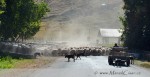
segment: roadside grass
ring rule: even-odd
[[[28,69],[35,68],[39,68],[54,61],[55,61],[56,58],[52,57],[41,57],[37,59],[21,59],[23,58],[18,59],[14,59],[9,56],[5,57],[0,58],[0,69],[4,69],[19,68],[30,68]]]
[[[150,62],[143,61],[137,60],[135,60],[135,64],[142,67],[147,68],[149,68],[150,70]]]
[[[24,59],[22,58],[18,59],[14,59],[9,56],[5,57],[1,57],[0,60],[0,69],[6,69],[17,68],[21,69],[19,68],[26,68],[24,69],[29,68],[29,69],[36,68],[42,68],[44,66],[54,62],[57,58],[58,57],[45,57],[43,56],[36,59]]]
[[[16,63],[16,59],[12,59],[11,57],[7,56],[8,57],[4,57],[0,58],[0,68],[3,69],[13,68],[14,66],[15,61]]]
[[[14,67],[12,68],[20,68],[24,66],[25,67],[29,67],[25,64],[32,64],[34,59],[19,59],[14,63]]]
[[[14,68],[30,68],[28,69],[37,68],[42,68],[44,66],[53,62],[58,58],[54,57],[46,57],[42,56],[44,57],[40,57],[37,59],[23,59],[15,63]]]
[[[23,59],[19,58],[21,59],[13,59],[12,57],[8,56],[0,58],[0,69],[6,69],[15,68],[16,67],[18,63],[23,63],[21,62],[25,63],[28,62],[26,63],[31,62],[33,61],[31,60]]]

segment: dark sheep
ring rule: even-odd
[[[68,58],[68,62],[70,62],[70,58],[72,58],[75,63],[75,55],[65,55],[65,58]]]

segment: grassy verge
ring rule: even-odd
[[[135,64],[142,67],[147,68],[149,68],[150,70],[150,62],[143,61],[137,60],[135,60]]]
[[[49,63],[53,63],[51,62],[55,61],[56,58],[54,57],[40,57],[37,59],[14,59],[8,56],[6,57],[0,58],[0,69],[4,69],[17,68],[39,68]]]
[[[37,68],[41,68],[48,64],[52,63],[53,62],[58,58],[55,57],[40,57],[37,59],[24,59],[20,61],[16,62],[14,68],[30,68],[28,69]]]
[[[15,59],[10,58],[12,57],[6,56],[8,57],[4,57],[0,58],[0,68],[3,69],[9,68],[13,68],[15,63],[17,60]]]
[[[30,74],[36,70],[37,67],[37,69],[41,68],[40,69],[49,67],[58,57],[39,57],[36,59],[9,59],[11,58],[10,56],[8,60],[6,57],[5,57],[3,61],[0,62],[0,64],[4,66],[4,65],[8,65],[4,67],[6,68],[3,67],[3,68],[4,69],[0,68],[0,77],[27,77],[28,75],[29,74]],[[10,60],[12,61],[9,61]]]

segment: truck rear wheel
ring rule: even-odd
[[[127,60],[127,67],[131,66],[130,65],[130,60],[131,59]]]
[[[113,61],[110,57],[108,60],[109,65],[113,65]]]

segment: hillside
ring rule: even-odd
[[[49,41],[62,41],[60,40],[66,41],[70,41],[74,40],[79,41],[87,41],[87,38],[91,37],[90,38],[91,41],[96,41],[97,36],[99,28],[120,28],[121,26],[121,24],[118,17],[123,15],[122,6],[123,6],[123,2],[120,0],[45,0],[46,4],[47,2],[51,10],[51,12],[46,15],[43,19],[43,22],[46,23],[46,28],[44,31],[44,35],[43,33],[42,35],[43,39]],[[43,32],[43,31],[40,31],[38,34],[41,32]]]

